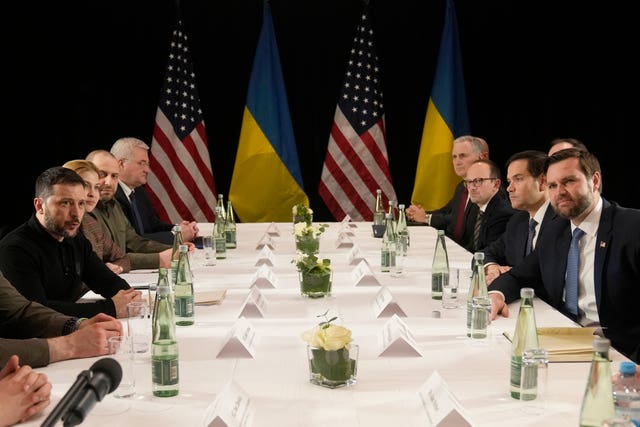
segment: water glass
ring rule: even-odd
[[[130,336],[123,335],[108,338],[108,343],[109,355],[121,365],[122,371],[122,377],[118,387],[112,393],[115,398],[125,398],[132,397],[135,393],[134,357],[133,340]]]
[[[391,275],[394,277],[398,277],[402,276],[404,263],[406,258],[407,253],[405,249],[406,248],[400,240],[396,241],[396,252],[395,265],[391,266]]]
[[[147,301],[132,301],[127,304],[127,324],[128,334],[132,339],[133,350],[136,355],[143,356],[149,354],[151,337],[151,322],[149,305]]]
[[[486,339],[488,336],[488,327],[491,322],[491,309],[492,307],[490,297],[474,297],[472,300],[471,327],[471,339]]]
[[[204,255],[205,259],[204,264],[206,266],[216,266],[216,251],[215,240],[212,235],[206,235],[202,237]]]
[[[520,382],[521,386],[520,397],[522,411],[528,414],[537,415],[542,414],[546,410],[547,400],[548,366],[549,362],[548,351],[544,349],[528,349],[523,351],[521,369],[521,378]]]
[[[458,295],[459,281],[459,270],[454,268],[450,269],[450,270],[448,283],[443,283],[442,307],[446,309],[453,309],[459,307]]]

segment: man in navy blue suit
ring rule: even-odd
[[[154,209],[151,200],[144,187],[147,182],[147,176],[149,172],[149,147],[144,141],[131,137],[119,138],[111,147],[111,153],[118,159],[119,169],[119,183],[115,196],[123,211],[138,234],[146,238],[170,245],[173,241],[172,229],[174,224],[168,223],[161,220]],[[190,242],[197,236],[199,230],[195,221],[183,221],[179,224],[182,228],[182,236],[184,240]]]
[[[485,270],[486,278],[488,285],[501,274],[509,270],[523,260],[525,256],[533,250],[541,233],[546,232],[546,226],[550,221],[557,220],[566,222],[566,219],[559,217],[549,203],[544,169],[547,158],[547,154],[541,151],[527,150],[513,154],[507,161],[507,191],[512,207],[519,211],[510,218],[501,237],[482,250],[485,254]]]
[[[507,303],[518,299],[520,287],[533,286],[537,295],[582,325],[600,325],[605,336],[611,340],[613,347],[636,362],[640,362],[640,317],[637,312],[640,299],[640,210],[622,207],[601,197],[599,190],[601,179],[600,165],[596,157],[588,151],[571,148],[555,152],[548,160],[545,168],[550,201],[555,211],[561,216],[571,220],[567,223],[558,222],[550,223],[548,232],[538,240],[535,250],[520,263],[494,280],[489,289],[493,307],[492,316],[509,314]],[[573,257],[570,248],[573,240],[578,240],[577,248],[578,256]],[[577,294],[573,295],[570,276],[577,282]],[[573,259],[578,262],[575,275],[569,267]]]

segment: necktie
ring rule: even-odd
[[[533,239],[535,235],[535,228],[538,222],[534,220],[536,219],[530,218],[528,228],[528,234],[526,246],[525,251],[525,255],[528,255],[533,249]]]
[[[453,237],[455,241],[459,242],[462,238],[464,227],[464,220],[466,207],[468,196],[468,191],[466,186],[461,193],[458,214],[456,220]]]
[[[579,241],[585,234],[585,232],[579,228],[574,228],[567,259],[567,265],[565,287],[565,308],[570,313],[577,316],[578,312],[578,287],[579,265]]]
[[[473,245],[474,251],[477,251],[481,249],[483,249],[479,247],[480,237],[480,228],[481,230],[483,220],[484,212],[479,209],[478,210],[478,211],[475,224],[474,223],[473,240]]]
[[[130,201],[131,209],[133,213],[134,223],[134,228],[136,229],[137,233],[141,235],[144,234],[144,228],[141,216],[137,206],[136,197],[135,191],[132,191],[129,196]]]

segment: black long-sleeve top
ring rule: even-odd
[[[65,238],[61,243],[52,237],[40,224],[34,214],[29,220],[5,236],[0,242],[0,270],[16,289],[28,299],[43,304],[69,316],[82,317],[91,317],[100,312],[116,317],[115,307],[111,299],[119,290],[131,287],[126,281],[111,271],[94,252],[89,241],[80,233],[70,239]],[[89,302],[76,302],[87,291],[86,287],[106,299]]]

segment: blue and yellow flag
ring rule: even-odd
[[[257,46],[249,84],[240,137],[229,194],[229,198],[232,202],[238,219],[243,222],[278,222],[291,221],[293,206],[299,203],[309,205],[308,198],[304,191],[303,183],[281,67],[276,39],[269,5],[264,2],[263,23]]]
[[[445,20],[433,86],[427,109],[411,203],[421,205],[427,210],[438,209],[447,203],[453,195],[455,187],[462,179],[455,174],[452,162],[452,142],[457,137],[470,133],[461,57],[455,11],[453,0],[447,0]]]

